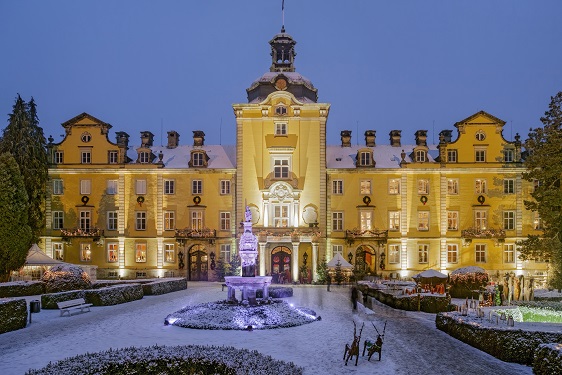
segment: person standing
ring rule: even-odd
[[[327,291],[330,292],[331,280],[331,276],[328,272],[326,279],[327,285]]]
[[[357,288],[354,285],[351,290],[351,299],[353,306],[353,310],[357,310],[357,306],[358,292]]]

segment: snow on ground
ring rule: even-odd
[[[472,373],[517,374],[532,374],[530,367],[504,362],[459,341],[436,329],[434,314],[396,310],[374,301],[370,310],[360,305],[358,311],[352,311],[349,287],[332,285],[331,293],[321,286],[294,286],[294,295],[286,301],[313,309],[323,319],[302,326],[269,330],[240,331],[200,330],[163,325],[167,315],[189,305],[226,299],[226,291],[221,291],[221,283],[203,282],[189,282],[187,290],[156,296],[146,296],[141,300],[114,306],[92,308],[91,312],[60,318],[58,310],[44,310],[32,316],[33,323],[24,329],[0,335],[0,375],[24,374],[29,368],[41,368],[49,362],[84,353],[132,346],[201,344],[230,346],[255,350],[281,360],[290,361],[305,368],[305,375],[336,374],[461,374]],[[365,323],[361,339],[377,337],[372,322],[380,331],[387,321],[381,361],[374,358],[369,362],[361,356],[357,367],[350,362],[346,367],[342,359],[345,345],[353,340],[353,320],[360,326]]]

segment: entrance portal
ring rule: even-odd
[[[291,281],[290,270],[291,257],[292,251],[288,247],[284,246],[278,246],[272,250],[271,255],[271,269],[272,281],[275,283],[283,283]]]
[[[188,264],[189,274],[189,281],[208,281],[208,256],[203,245],[194,245],[189,252],[189,260]]]

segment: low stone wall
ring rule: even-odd
[[[74,290],[74,291],[51,293],[41,295],[41,309],[58,309],[57,303],[70,300],[81,298],[85,298],[84,290]]]
[[[5,283],[0,284],[0,298],[13,297],[28,296],[39,295],[45,293],[45,284],[41,281],[18,281]]]
[[[518,363],[531,366],[534,361],[536,352],[541,344],[562,342],[562,333],[531,331],[527,331],[510,327],[488,326],[477,321],[477,320],[460,315],[459,313],[450,312],[448,313],[439,313],[436,317],[436,327],[454,337],[499,359],[508,362]],[[551,374],[560,372],[551,372]]]
[[[533,365],[533,373],[536,375],[543,375],[562,374],[562,344],[558,343],[551,343],[549,344],[540,344],[537,349],[536,352]]]
[[[410,311],[421,311],[429,313],[434,313],[450,311],[451,296],[431,295],[424,294],[422,295],[404,295],[396,296],[380,289],[373,289],[365,285],[358,284],[358,288],[364,295],[368,295],[393,308]]]
[[[147,283],[142,285],[144,295],[159,295],[168,293],[187,289],[187,281],[184,277],[180,279],[164,279]]]
[[[7,332],[16,330],[21,329],[26,327],[28,314],[27,309],[27,303],[25,299],[9,299],[0,301],[0,334]]]
[[[141,299],[143,298],[143,288],[141,284],[132,284],[128,285],[120,285],[92,290],[84,290],[85,297],[84,297],[87,303],[91,303],[95,306],[107,306],[119,304]]]

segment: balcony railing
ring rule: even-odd
[[[381,230],[377,229],[369,230],[363,230],[356,228],[355,228],[351,230],[346,230],[345,234],[346,238],[368,238],[383,239],[387,239],[388,235],[388,230]]]
[[[313,229],[296,228],[292,229],[288,228],[266,227],[268,228],[254,228],[254,234],[258,236],[259,240],[265,242],[268,238],[270,239],[277,240],[291,238],[292,241],[310,240],[314,242],[318,241],[321,236],[321,231]]]
[[[216,229],[205,228],[199,229],[185,228],[183,229],[175,229],[175,237],[180,239],[191,238],[202,238],[207,239],[216,238]]]
[[[469,239],[478,238],[484,238],[505,239],[506,236],[505,230],[501,229],[490,228],[486,229],[476,228],[468,228],[461,231],[461,237]]]
[[[74,228],[65,228],[61,229],[61,237],[68,240],[72,238],[91,238],[95,241],[99,240],[99,239],[105,232],[99,228],[93,227],[88,229]]]

